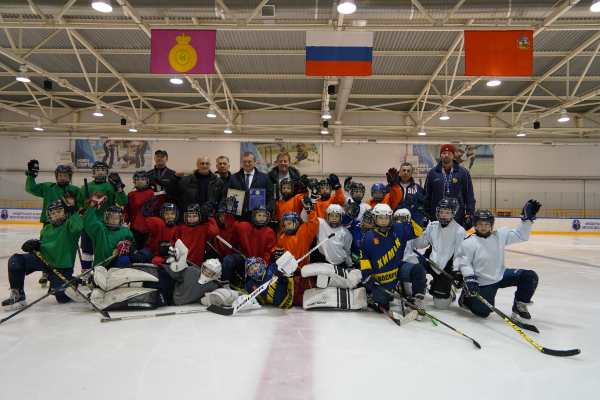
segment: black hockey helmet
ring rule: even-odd
[[[320,195],[322,200],[326,201],[327,200],[331,197],[331,193],[332,189],[330,183],[325,179],[324,179],[319,182],[318,186],[318,190],[319,194]],[[322,190],[324,189],[328,189],[328,192],[323,193]]]
[[[252,214],[252,218],[254,225],[260,228],[261,227],[265,226],[269,223],[270,219],[270,213],[266,206],[262,205],[259,205],[254,207]],[[264,221],[259,221],[258,214],[259,214],[264,212],[265,216],[265,217]]]
[[[71,181],[73,172],[70,166],[66,165],[59,165],[55,170],[55,180],[57,185],[61,187],[66,187]],[[62,174],[60,173],[68,174],[68,181],[59,181],[59,174]]]
[[[60,200],[58,200],[53,202],[49,203],[46,209],[46,215],[48,219],[54,227],[58,227],[65,223],[68,220],[69,216],[66,212],[62,203]]]
[[[491,211],[486,209],[480,209],[475,211],[473,215],[473,223],[475,230],[476,235],[482,237],[486,238],[490,236],[492,232],[494,226],[495,218]],[[477,226],[478,222],[482,222],[486,221],[490,222],[490,231],[484,234],[478,233]]]
[[[369,231],[374,229],[374,218],[373,211],[372,209],[368,209],[364,212],[363,217],[361,223],[361,231],[363,235],[363,236]]]
[[[96,161],[92,166],[92,175],[96,183],[101,183],[106,182],[108,174],[109,169],[108,164],[102,161]],[[101,171],[98,174],[97,171]]]
[[[171,203],[166,203],[161,207],[160,212],[160,218],[164,221],[167,226],[174,226],[177,221],[179,217],[179,210],[177,206],[175,204]],[[175,218],[172,220],[167,220],[165,217],[165,213],[170,211],[174,211],[175,213]]]
[[[285,178],[280,181],[279,185],[280,191],[282,198],[286,201],[293,197],[295,193],[294,194],[294,189],[292,180],[289,178]],[[282,191],[284,186],[289,186],[290,190],[286,192]]]
[[[123,225],[124,221],[124,212],[122,208],[118,206],[114,205],[106,209],[104,216],[104,222],[106,226],[110,229],[115,231],[120,229],[119,228]],[[118,222],[114,221],[111,217],[115,215],[119,216]]]
[[[350,187],[350,194],[353,201],[357,203],[361,203],[363,199],[366,192],[366,190],[365,186],[361,183],[354,182]]]
[[[149,187],[149,179],[146,171],[142,170],[137,170],[133,175],[133,184],[137,191],[144,191],[148,189]],[[137,180],[141,180],[140,179],[144,180],[145,183],[141,185],[137,185]]]
[[[225,223],[225,216],[227,215],[226,210],[226,206],[224,205],[219,205],[218,210],[216,216],[216,220],[219,226],[224,227]]]
[[[436,217],[437,219],[443,227],[447,226],[451,222],[459,208],[459,204],[457,199],[448,197],[443,197],[439,202],[436,208]],[[452,215],[449,218],[440,216],[440,210],[446,209],[451,211]]]
[[[199,205],[197,204],[192,204],[190,205],[189,205],[184,213],[184,223],[188,225],[189,226],[194,227],[199,225],[202,217],[201,213],[201,209]],[[194,215],[198,217],[197,221],[193,222],[189,222],[189,217]]]

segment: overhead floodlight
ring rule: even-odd
[[[338,12],[342,14],[351,14],[355,12],[356,10],[355,0],[341,0],[338,5],[337,8]]]
[[[562,109],[561,112],[560,116],[558,120],[558,122],[566,122],[570,120],[570,118],[567,114],[565,109]]]
[[[176,85],[183,84],[183,81],[179,75],[174,75],[170,78],[170,82],[173,84],[178,84]]]
[[[419,135],[424,136],[428,134],[426,132],[424,126],[425,125],[421,125],[419,128],[418,136]]]
[[[133,133],[137,132],[137,130],[135,122],[132,121],[131,127],[129,128],[129,132],[135,132]]]
[[[332,118],[331,114],[330,113],[329,107],[325,106],[323,110],[322,118],[327,120]]]
[[[590,7],[590,11],[593,12],[600,12],[600,0],[596,0]]]
[[[25,65],[20,65],[20,68],[19,68],[21,72],[16,76],[16,79],[17,81],[26,83],[30,82],[30,80],[27,73],[27,66]]]
[[[442,108],[442,113],[440,117],[438,118],[441,120],[449,120],[450,118],[449,114],[447,112],[447,108],[445,107]]]
[[[100,104],[97,104],[94,113],[93,111],[93,116],[95,116],[102,117],[103,115]]]
[[[224,133],[229,134],[233,133],[232,132],[232,128],[230,123],[229,122],[224,130]]]
[[[38,120],[36,126],[35,125],[34,130],[38,131],[42,131],[44,130],[43,128],[40,120]]]
[[[518,137],[522,137],[526,136],[526,133],[522,130],[521,129],[517,135]]]
[[[487,86],[491,86],[492,87],[497,86],[501,84],[501,81],[497,78],[499,77],[489,77],[487,82]]]
[[[100,12],[108,13],[113,11],[113,8],[111,4],[110,0],[92,0],[92,8]]]
[[[209,108],[207,115],[207,117],[212,118],[216,118],[215,107],[212,105],[210,105]]]
[[[321,134],[327,134],[329,133],[328,128],[329,122],[327,121],[323,121],[321,129]]]

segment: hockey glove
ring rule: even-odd
[[[417,204],[417,205],[421,206],[424,205],[426,198],[426,196],[420,193],[416,193],[415,196]]]
[[[128,240],[124,239],[118,243],[116,250],[117,250],[118,257],[124,256],[129,254],[131,250],[132,242]]]
[[[279,258],[285,253],[285,250],[280,248],[278,248],[273,250],[272,259],[272,261],[276,263]]]
[[[299,185],[298,183],[297,193],[308,193],[309,184],[309,180],[307,176],[308,175],[302,175],[300,178]]]
[[[388,184],[391,186],[398,185],[400,181],[399,178],[399,171],[395,168],[390,168],[386,174]]]
[[[294,273],[298,267],[298,263],[294,257],[291,253],[286,251],[276,262],[277,266],[277,270],[287,277],[293,277]]]
[[[537,219],[536,215],[539,211],[542,205],[539,201],[531,199],[525,204],[522,211],[521,216],[522,221],[527,221],[525,220],[533,221]]]
[[[169,251],[170,257],[165,261],[170,264],[170,269],[175,272],[180,272],[187,268],[187,259],[188,249],[179,238],[174,247],[170,247]]]
[[[163,240],[159,241],[159,255],[162,257],[166,259],[170,254],[169,251],[171,247],[171,242],[167,240]]]
[[[460,289],[462,286],[463,282],[463,278],[462,273],[458,270],[452,272],[453,281],[453,285],[454,285],[456,289]]]
[[[118,173],[110,173],[107,179],[109,183],[112,187],[114,191],[119,193],[124,189],[125,185],[122,181]]]
[[[337,190],[337,189],[341,188],[340,180],[339,180],[338,176],[334,174],[330,174],[327,180],[333,191]]]
[[[27,167],[26,175],[35,178],[38,176],[39,170],[39,164],[38,160],[33,159],[28,162]]]
[[[357,203],[349,199],[348,203],[348,207],[347,214],[352,220],[356,220],[358,217],[360,213],[360,207],[359,203]]]
[[[237,213],[236,200],[235,196],[229,196],[226,200],[226,213],[232,215]]]
[[[346,178],[344,182],[344,190],[348,192],[349,192],[352,184],[353,184],[352,177],[350,176]]]
[[[93,193],[91,197],[85,204],[86,207],[94,207],[98,209],[100,209],[104,203],[107,199],[107,197],[104,193],[100,191],[97,191]]]
[[[142,207],[139,214],[145,217],[152,217],[153,213],[154,213],[157,207],[157,201],[156,197],[152,197],[152,198],[147,199],[143,202]]]
[[[473,226],[473,214],[469,213],[465,213],[463,226],[465,230],[466,231],[470,230]]]
[[[313,203],[311,199],[307,196],[304,196],[302,200],[301,200],[305,211],[308,213],[312,212],[314,209]]]
[[[214,217],[214,208],[211,206],[210,201],[206,203],[204,203],[201,207],[201,212],[203,217],[207,220],[211,217]],[[215,199],[210,199],[213,200]]]
[[[362,282],[365,287],[366,288],[371,291],[373,291],[378,285],[379,287],[379,282],[378,282],[370,275],[369,275],[365,278],[363,278]]]
[[[155,177],[153,180],[154,184],[154,188],[155,196],[162,195],[163,195],[166,193],[163,188],[163,185],[161,180]]]
[[[66,213],[71,214],[78,211],[78,208],[74,192],[68,190],[64,192],[63,196],[60,200],[62,205],[65,210]]]
[[[218,205],[217,201],[213,198],[212,198],[207,201],[208,206],[209,205],[210,205],[213,211],[213,215],[218,209]]]
[[[471,275],[471,276],[464,277],[463,285],[463,289],[467,297],[472,297],[474,296],[473,292],[479,292],[479,283],[478,279],[475,275]]]
[[[31,239],[27,241],[22,245],[21,249],[26,253],[31,253],[39,251],[41,246],[41,241],[37,239]]]

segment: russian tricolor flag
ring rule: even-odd
[[[372,64],[373,32],[334,32],[308,31],[306,34],[306,76],[368,76],[372,75]]]

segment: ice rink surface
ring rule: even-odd
[[[99,315],[78,303],[59,305],[51,296],[0,326],[0,391],[2,399],[249,399],[485,399],[598,399],[600,386],[600,236],[532,235],[531,241],[507,247],[506,267],[534,269],[541,279],[530,310],[541,334],[526,333],[541,346],[558,350],[581,349],[582,353],[576,357],[558,358],[542,354],[494,313],[482,320],[452,304],[448,311],[434,309],[431,295],[425,299],[425,308],[435,316],[478,341],[483,349],[477,350],[469,340],[441,325],[436,328],[428,319],[399,327],[385,317],[368,310],[358,312],[282,310],[269,306],[227,317],[208,313],[105,323],[101,324]],[[27,239],[38,237],[39,226],[0,225],[0,293],[3,299],[8,298],[7,260]],[[46,294],[37,282],[41,273],[35,273],[27,277],[25,287],[28,303]],[[496,304],[498,308],[510,315],[514,289],[500,289]],[[148,313],[204,308],[199,305],[162,308]],[[112,317],[136,314],[129,312],[111,312]],[[2,319],[10,314],[0,310]]]

